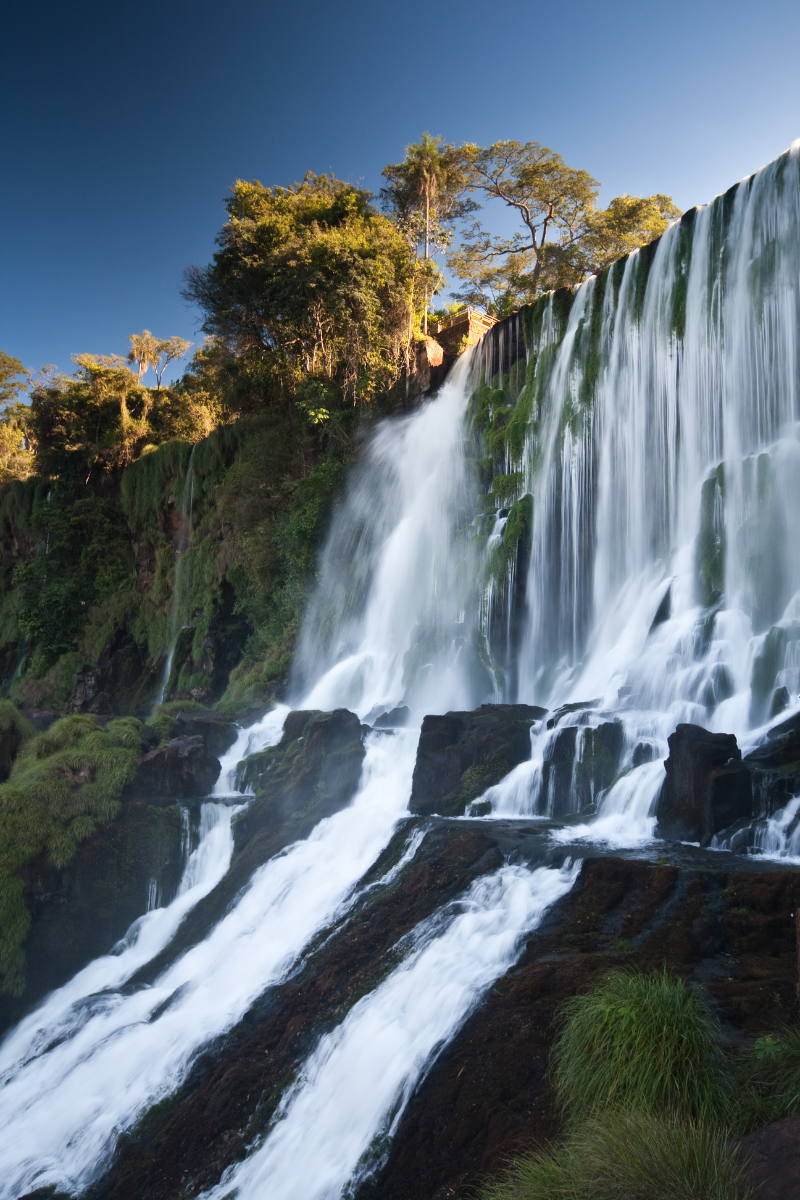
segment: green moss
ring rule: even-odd
[[[685,336],[688,281],[693,242],[694,228],[697,211],[696,206],[683,214],[679,224],[675,266],[675,282],[673,286],[671,305],[671,327],[675,336],[681,341]]]
[[[22,887],[17,873],[40,856],[61,869],[73,856],[79,843],[92,836],[98,822],[107,822],[118,813],[121,791],[135,776],[137,758],[142,749],[141,724],[132,717],[109,721],[104,730],[92,716],[74,715],[55,722],[46,732],[26,738],[20,750],[8,781],[0,786],[0,892],[4,918],[0,932],[0,989],[19,995],[24,986],[24,940],[29,923]]]
[[[698,598],[704,606],[709,607],[717,603],[724,592],[726,539],[722,514],[724,497],[724,475],[721,468],[703,483],[701,491],[700,526],[695,548],[695,564]]]

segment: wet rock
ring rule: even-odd
[[[209,795],[219,776],[220,766],[218,759],[209,754],[203,736],[189,736],[183,735],[172,739],[167,746],[149,751],[139,764],[136,777],[128,790],[135,794],[143,794],[155,797],[185,797]]]
[[[575,702],[561,706],[553,712],[552,716],[548,719],[547,726],[548,731],[555,728],[565,716],[576,712],[594,708],[600,703],[599,699],[582,702]]]
[[[634,749],[632,759],[632,764],[635,769],[642,765],[653,761],[656,757],[656,748],[649,742],[638,742]]]
[[[800,790],[800,713],[796,713],[786,720],[772,727],[768,732],[766,741],[745,757],[744,762],[751,772],[756,811],[763,815],[771,815],[776,809],[781,807]]]
[[[62,869],[42,857],[30,863],[21,874],[32,922],[25,944],[26,982],[22,996],[0,995],[0,1030],[16,1022],[44,995],[67,982],[78,971],[97,956],[109,953],[134,920],[146,912],[149,904],[167,905],[175,896],[182,872],[182,827],[179,805],[156,806],[141,798],[124,797],[118,817],[99,826],[92,837],[78,846],[76,853]]]
[[[179,711],[176,716],[176,726],[180,736],[201,736],[207,749],[212,755],[221,756],[235,743],[237,735],[236,725],[226,720],[217,713],[209,710],[198,710],[190,712]]]
[[[577,805],[573,798],[572,785],[578,730],[577,726],[567,726],[557,732],[556,736],[550,740],[545,750],[542,772],[542,790],[539,803],[540,811],[549,815],[556,819],[561,819],[577,811]]]
[[[752,816],[753,800],[751,773],[743,763],[735,736],[731,734],[714,734],[697,725],[680,724],[668,740],[670,755],[665,761],[666,777],[659,797],[657,809],[658,823],[656,831],[658,837],[708,844],[713,836],[737,821]]]
[[[240,847],[259,829],[299,815],[315,813],[318,820],[346,804],[357,791],[365,751],[362,738],[362,727],[358,717],[347,709],[337,709],[330,713],[298,710],[287,715],[281,740],[276,746],[247,757],[242,766],[242,785],[254,789],[257,800],[236,824],[236,847]]]
[[[501,705],[485,704],[470,712],[452,712],[442,715],[429,715],[424,718],[413,777],[410,811],[420,814],[458,815],[488,787],[498,782],[514,767],[530,757],[530,727],[546,715],[546,710],[535,706],[516,704]]]
[[[800,1200],[800,1117],[792,1116],[775,1122],[741,1139],[740,1144],[741,1150],[745,1156],[750,1156],[750,1180],[759,1200]]]
[[[375,721],[373,727],[377,729],[380,728],[394,728],[403,727],[407,725],[411,715],[410,709],[406,706],[400,706],[380,715]]]
[[[608,721],[596,727],[585,727],[580,730],[580,746],[578,759],[574,769],[576,798],[579,812],[594,807],[600,794],[611,786],[619,769],[624,742],[624,729],[621,721]]]
[[[775,717],[785,710],[789,706],[790,700],[790,695],[787,687],[782,686],[774,690],[770,707],[770,718]]]

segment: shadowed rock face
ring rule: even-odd
[[[546,709],[520,704],[498,705],[485,704],[471,712],[450,712],[441,716],[429,715],[424,718],[413,777],[410,810],[417,814],[461,815],[469,803],[502,778],[514,767],[530,757],[530,729],[532,724],[546,715]]]
[[[696,725],[680,724],[668,740],[670,755],[665,761],[666,776],[658,802],[657,836],[708,844],[713,836],[738,821],[752,816],[753,805],[751,773],[742,762],[735,735],[730,734],[714,734]]]
[[[793,1116],[773,1123],[743,1138],[740,1144],[745,1155],[751,1156],[751,1180],[759,1200],[800,1200],[800,1117]]]
[[[752,774],[755,811],[768,814],[785,804],[791,796],[797,795],[800,790],[800,712],[772,727],[767,734],[767,741],[745,757],[744,762]]]
[[[152,796],[187,797],[209,795],[219,777],[220,765],[217,759],[209,755],[204,737],[200,735],[192,736],[183,735],[171,740],[167,746],[148,752],[139,765],[132,790]]]

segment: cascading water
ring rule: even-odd
[[[352,710],[368,720],[403,703],[411,710],[408,728],[369,734],[359,790],[351,803],[258,869],[207,937],[169,965],[149,987],[120,987],[169,940],[192,889],[141,919],[124,951],[92,964],[15,1029],[2,1046],[0,1197],[50,1185],[79,1195],[111,1160],[117,1137],[181,1084],[204,1047],[231,1029],[258,997],[293,971],[312,939],[369,890],[358,886],[406,813],[422,716],[499,700],[539,703],[551,711],[531,729],[531,757],[486,794],[495,815],[572,819],[552,840],[591,839],[632,846],[651,838],[668,736],[680,721],[696,721],[755,747],[772,712],[794,712],[800,679],[800,562],[794,553],[800,520],[797,367],[800,284],[799,144],[780,160],[669,229],[660,241],[571,292],[558,293],[499,325],[476,352],[463,354],[438,397],[411,415],[378,426],[336,514],[296,658],[293,707]],[[395,1127],[416,1080],[490,985],[514,960],[523,936],[572,882],[572,868],[506,866],[475,882],[460,902],[419,925],[407,942],[405,960],[318,1042],[267,1135],[219,1186],[214,1195],[338,1197]],[[241,735],[222,763],[218,797],[237,793],[236,764],[248,753],[279,740],[287,709],[277,709]],[[796,801],[762,821],[763,851],[796,854]],[[424,829],[409,838],[391,881],[418,852]],[[345,1079],[354,1102],[347,1110],[337,1102]]]

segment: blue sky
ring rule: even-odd
[[[36,369],[47,361],[69,370],[71,352],[126,353],[128,334],[143,330],[200,340],[197,316],[180,297],[181,271],[188,263],[209,261],[223,216],[222,199],[237,176],[286,185],[312,168],[378,189],[381,169],[426,129],[451,141],[537,140],[558,150],[570,165],[587,169],[604,184],[601,195],[669,193],[683,209],[708,200],[782,151],[800,134],[800,6],[797,1],[632,3],[623,0],[555,5],[535,0],[386,4],[356,0],[275,4],[264,0],[152,0],[65,4],[47,0],[6,11],[0,79],[0,347]]]

